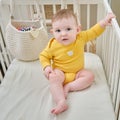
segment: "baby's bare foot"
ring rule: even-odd
[[[60,101],[55,108],[52,109],[51,113],[54,114],[58,114],[62,112],[63,112],[68,109],[68,104],[67,106],[66,101]]]

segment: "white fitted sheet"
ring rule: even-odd
[[[0,86],[0,120],[115,120],[115,117],[108,88],[104,72],[100,58],[96,55],[89,53],[85,53],[85,67],[93,71],[95,75],[95,81],[92,86],[82,91],[74,92],[69,93],[68,98],[69,109],[66,111],[57,116],[55,116],[51,115],[50,111],[51,109],[54,105],[49,89],[49,85],[48,81],[44,76],[39,61],[29,62],[25,62],[14,59],[7,72],[1,85]]]

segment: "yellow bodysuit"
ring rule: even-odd
[[[97,24],[90,29],[85,31],[81,31],[76,37],[76,41],[68,45],[63,45],[56,41],[55,38],[52,38],[49,42],[47,46],[40,54],[39,58],[41,63],[44,69],[47,66],[52,66],[54,70],[54,68],[56,68],[62,70],[65,74],[66,79],[65,80],[64,84],[65,84],[74,80],[75,78],[76,72],[84,68],[84,47],[87,42],[94,39],[100,35],[105,30],[98,24]]]

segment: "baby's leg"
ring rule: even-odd
[[[53,72],[49,75],[50,87],[51,92],[54,100],[56,103],[56,107],[51,110],[52,113],[54,114],[58,114],[66,110],[68,107],[66,103],[66,100],[64,94],[63,88],[63,84],[65,77],[63,72],[57,69],[55,69],[54,72]]]
[[[82,90],[88,87],[92,84],[94,79],[94,75],[91,71],[83,69],[84,70],[81,70],[77,73],[74,81],[69,83],[64,86],[64,93],[67,98],[67,96],[68,92],[73,91],[77,91]]]

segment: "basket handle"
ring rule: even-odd
[[[43,16],[41,12],[40,11],[39,4],[38,0],[33,1],[35,2],[36,9],[37,15],[37,19],[43,20]],[[13,15],[15,8],[15,4],[14,0],[10,0],[10,18],[13,19],[14,19],[14,13]],[[31,15],[32,17],[32,19],[34,19],[33,15]]]
[[[14,18],[13,13],[15,7],[14,2],[13,0],[10,0],[10,18],[13,19]]]
[[[46,27],[45,20],[45,18],[43,16],[43,12],[40,10],[39,3],[40,0],[38,1],[39,0],[35,0],[36,7],[37,15],[38,19],[40,19],[40,22],[42,27]],[[32,18],[34,18],[33,16]]]

